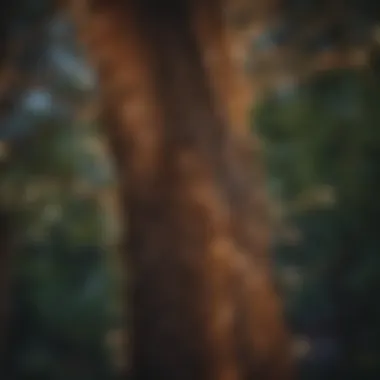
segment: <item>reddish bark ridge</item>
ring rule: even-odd
[[[123,251],[133,275],[130,287],[130,307],[132,311],[132,362],[134,379],[141,380],[262,380],[287,379],[289,375],[289,349],[278,298],[273,287],[267,253],[269,246],[269,224],[259,159],[254,151],[246,120],[247,98],[238,96],[244,91],[229,56],[230,35],[224,26],[221,1],[192,0],[124,0],[74,0],[73,7],[80,34],[99,76],[106,132],[109,137],[119,171],[122,206],[127,237]]]

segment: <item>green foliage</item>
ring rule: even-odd
[[[14,151],[9,170],[4,172],[4,182],[0,185],[4,206],[15,206],[18,216],[17,250],[14,254],[11,326],[9,340],[8,378],[20,380],[33,378],[44,379],[110,379],[114,374],[106,345],[106,336],[110,329],[120,326],[119,316],[111,307],[116,295],[110,291],[117,284],[110,280],[110,269],[106,258],[105,237],[102,231],[102,220],[106,211],[99,207],[103,189],[112,184],[109,173],[101,174],[103,166],[95,164],[99,156],[91,158],[92,151],[86,151],[86,144],[92,137],[90,131],[84,134],[78,126],[61,125],[41,127],[41,135],[37,134],[23,146]],[[93,167],[97,167],[97,173],[93,174]]]
[[[380,288],[379,274],[380,262],[380,242],[378,238],[377,225],[380,214],[379,192],[380,188],[380,147],[379,132],[380,110],[377,104],[380,100],[379,85],[365,72],[340,71],[328,73],[313,78],[288,96],[270,98],[255,111],[255,123],[266,144],[267,161],[275,188],[272,194],[282,203],[285,213],[282,223],[293,226],[300,236],[295,243],[279,233],[277,248],[277,256],[286,294],[288,315],[296,335],[304,336],[311,344],[310,351],[301,358],[301,378],[309,379],[312,372],[317,379],[372,379],[380,377],[380,312],[377,301]],[[286,286],[286,272],[295,266],[303,281],[293,281],[293,286]],[[336,347],[322,360],[318,355],[318,350],[327,351],[332,347]],[[330,346],[318,346],[321,337],[328,336]]]

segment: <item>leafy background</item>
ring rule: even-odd
[[[380,251],[380,243],[377,225],[380,214],[380,129],[380,66],[377,24],[379,5],[372,1],[350,2],[355,13],[344,12],[344,16],[329,18],[325,2],[301,0],[287,2],[280,23],[263,28],[250,42],[250,54],[247,66],[261,95],[252,112],[252,126],[262,139],[269,174],[268,187],[273,199],[273,211],[277,218],[276,237],[273,242],[278,280],[284,297],[288,321],[294,334],[294,349],[299,357],[300,379],[380,379]],[[52,2],[44,1],[16,0],[12,11],[0,28],[0,35],[10,28],[17,38],[30,31],[32,42],[16,59],[16,66],[30,78],[9,95],[11,106],[0,111],[0,211],[10,213],[14,223],[11,270],[11,303],[6,355],[2,369],[5,380],[117,379],[125,365],[120,332],[122,327],[121,286],[117,252],[118,220],[113,166],[97,122],[96,77],[83,59],[83,53],[76,43],[74,29],[63,13],[48,18]],[[354,57],[362,56],[361,64],[353,65]]]

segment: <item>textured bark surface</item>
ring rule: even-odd
[[[73,6],[80,34],[99,76],[106,129],[118,166],[127,240],[123,249],[132,269],[131,302],[133,317],[132,361],[134,379],[196,380],[284,379],[288,377],[289,352],[279,304],[270,276],[270,261],[267,255],[270,231],[259,159],[252,143],[246,119],[249,99],[230,57],[231,35],[225,27],[222,2],[218,0],[151,1],[147,0],[104,0],[84,1],[74,0]]]

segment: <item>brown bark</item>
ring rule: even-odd
[[[73,6],[83,40],[98,72],[103,103],[106,128],[119,170],[121,195],[127,240],[123,249],[132,267],[131,302],[133,317],[132,363],[135,379],[195,380],[288,379],[289,353],[278,300],[272,285],[268,256],[269,226],[263,193],[263,179],[257,154],[253,150],[246,118],[248,98],[230,56],[230,35],[224,23],[222,2],[218,0],[171,1],[127,0],[104,0],[84,1],[74,0]]]

